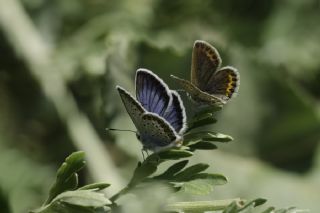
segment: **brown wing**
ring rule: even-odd
[[[194,44],[192,55],[191,76],[191,83],[193,84],[201,90],[204,91],[205,88],[208,83],[209,79],[214,75],[220,66],[222,62],[221,58],[217,50],[212,46],[208,43],[204,41],[197,40]]]
[[[239,87],[240,81],[240,76],[238,72],[235,68],[228,66],[222,68],[213,75],[212,75],[208,81],[208,84],[204,87],[204,91],[205,91],[210,94],[216,95],[221,97],[221,98],[226,100],[231,98],[237,91]]]
[[[190,82],[186,80],[179,78],[173,75],[170,76],[189,94],[193,101],[194,101],[198,104],[203,105],[211,105],[220,106],[226,103],[224,99],[223,99],[219,96],[213,95],[206,92],[202,91]]]

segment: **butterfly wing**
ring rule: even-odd
[[[177,135],[172,127],[162,118],[156,114],[154,113],[146,113],[142,115],[142,117],[141,128],[139,129],[140,135],[140,139],[144,146],[144,148],[152,150],[156,152],[175,146],[179,146],[181,142],[181,137]]]
[[[165,113],[168,107],[171,103],[172,99],[169,88],[167,86],[160,78],[150,71],[146,69],[139,69],[136,73],[136,95],[137,99],[146,110],[153,113],[160,115],[162,118]]]
[[[134,97],[126,91],[126,90],[119,86],[116,87],[119,93],[123,103],[128,113],[137,129],[139,130],[141,123],[141,118],[143,114],[145,111],[139,102],[136,101]]]
[[[240,76],[238,72],[235,68],[228,66],[220,69],[215,75],[211,76],[207,85],[204,91],[208,92],[208,93],[217,95],[226,100],[230,99],[237,91],[239,87],[240,83]]]
[[[180,78],[173,75],[170,76],[188,93],[191,96],[192,100],[198,104],[203,105],[212,105],[221,106],[226,103],[226,101],[219,97],[214,95],[212,95],[206,92],[202,91],[190,82],[186,80]]]
[[[205,91],[206,87],[208,84],[209,79],[214,75],[219,68],[222,62],[221,58],[217,50],[212,46],[208,43],[204,41],[197,40],[194,44],[192,55],[191,79],[191,81],[192,85],[193,84],[200,89],[200,90]]]
[[[186,114],[185,109],[183,105],[183,103],[178,93],[174,91],[171,91],[172,98],[172,102],[171,104],[166,111],[164,118],[175,130],[178,134],[182,135],[185,131],[187,127],[186,124]]]

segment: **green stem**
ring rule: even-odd
[[[236,202],[240,207],[243,201],[239,198],[234,198],[236,199],[219,200],[211,201],[203,201],[183,202],[178,202],[170,204],[165,207],[165,211],[169,211],[170,212],[175,211],[179,212],[181,211],[187,213],[192,213],[208,211],[216,211],[225,209],[225,208],[233,202]]]

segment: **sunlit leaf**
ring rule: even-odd
[[[106,183],[92,183],[94,184],[89,184],[82,187],[78,188],[78,190],[87,190],[91,189],[102,190],[110,186],[112,184]]]
[[[105,194],[100,193],[90,190],[78,190],[76,191],[70,191],[64,192],[60,194],[49,204],[31,212],[34,213],[71,213],[75,212],[80,213],[106,213],[110,208],[106,205],[110,205],[112,203],[103,195]]]
[[[204,179],[196,179],[194,180],[193,180],[186,182],[183,183],[180,190],[187,193],[197,195],[204,195],[208,194],[213,191],[214,187],[214,185],[212,185],[210,180]]]
[[[111,202],[103,195],[105,194],[100,193],[90,190],[77,190],[75,191],[68,191],[61,194],[56,197],[53,201],[54,202],[58,201],[60,202],[67,203],[71,205],[87,207],[92,207],[96,208],[111,204]]]
[[[228,181],[226,177],[220,174],[206,173],[199,173],[194,175],[193,174],[192,179],[205,179],[209,181],[213,185],[223,185],[227,183]]]

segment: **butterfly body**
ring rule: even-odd
[[[186,116],[184,107],[179,95],[175,91],[170,91],[166,84],[157,76],[149,70],[143,69],[139,69],[136,74],[136,93],[137,99],[136,99],[124,89],[118,86],[117,89],[128,113],[137,129],[137,137],[143,145],[143,149],[148,149],[157,152],[173,147],[182,145],[182,135],[186,129]]]
[[[175,76],[171,76],[190,96],[194,101],[200,105],[224,105],[236,93],[239,87],[240,81],[240,77],[238,72],[234,67],[228,66],[220,68],[222,61],[220,56],[217,50],[212,46],[208,43],[204,41],[196,41],[194,45],[192,54],[191,77],[191,81],[184,80]]]

